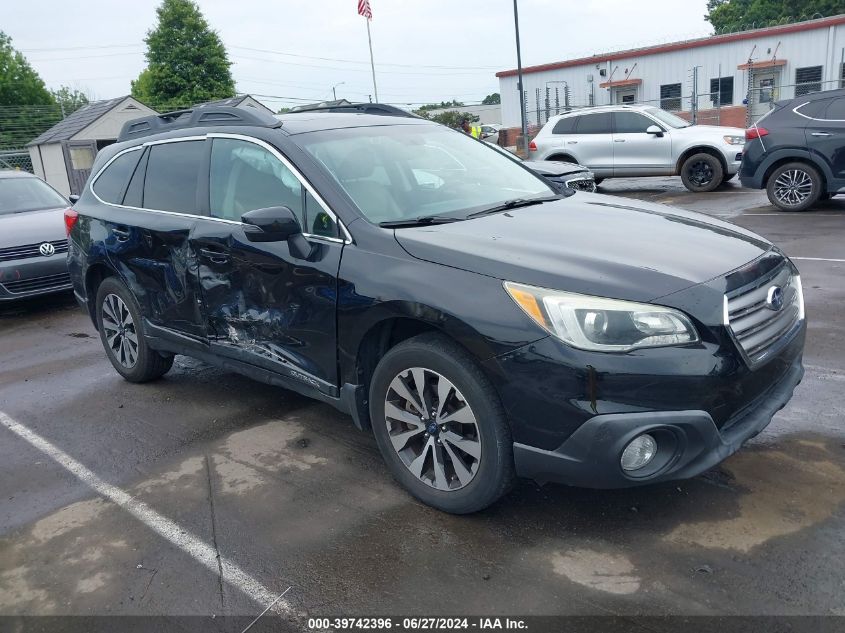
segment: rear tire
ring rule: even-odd
[[[493,387],[469,354],[448,339],[438,334],[426,333],[412,338],[389,350],[380,361],[372,377],[370,391],[370,412],[374,434],[384,459],[394,478],[415,497],[427,504],[449,513],[464,514],[478,511],[492,504],[508,490],[514,477],[511,435],[503,408]]]
[[[684,185],[690,192],[710,192],[717,188],[723,181],[724,171],[720,161],[710,154],[702,152],[691,156],[684,161],[681,170],[681,177]]]
[[[144,337],[140,310],[134,297],[125,284],[115,277],[109,277],[100,284],[96,298],[96,319],[100,337],[108,357],[117,372],[127,381],[139,383],[155,380],[165,374],[173,366],[174,356],[164,356],[149,347]]]
[[[778,167],[769,177],[766,188],[769,201],[780,210],[790,212],[804,212],[818,201],[823,191],[823,182],[820,174],[815,168],[806,163],[800,162],[791,162]]]

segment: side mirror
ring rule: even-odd
[[[72,194],[68,196],[68,200],[73,204],[74,204],[79,201],[80,197],[81,196],[74,194]]]
[[[291,208],[284,206],[257,209],[247,212],[241,217],[241,221],[248,226],[244,227],[246,238],[253,242],[273,242],[286,241],[291,237],[303,232],[299,223]]]
[[[659,126],[655,125],[651,125],[646,129],[646,133],[654,135],[662,138],[664,132]]]

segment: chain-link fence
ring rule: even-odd
[[[14,149],[0,151],[0,169],[24,170],[23,171],[33,172],[32,162],[28,150],[24,148]]]

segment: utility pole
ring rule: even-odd
[[[336,92],[336,87],[340,86],[345,84],[345,82],[340,82],[332,86],[333,98],[333,100],[337,101]]]
[[[520,41],[518,17],[518,0],[514,0],[514,18],[517,56],[518,78],[518,89],[520,97],[521,124],[521,128],[523,143],[523,149],[524,155],[527,159],[528,153],[527,125],[526,123],[526,112],[525,93],[523,89],[523,79]]]

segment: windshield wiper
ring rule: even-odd
[[[379,222],[379,226],[385,228],[404,228],[440,224],[444,224],[462,220],[462,218],[445,216],[438,216],[425,216],[400,220]]]
[[[504,211],[516,208],[525,207],[552,201],[560,199],[560,196],[549,196],[551,197],[530,198],[526,199],[522,198],[512,199],[467,215],[467,219]]]

